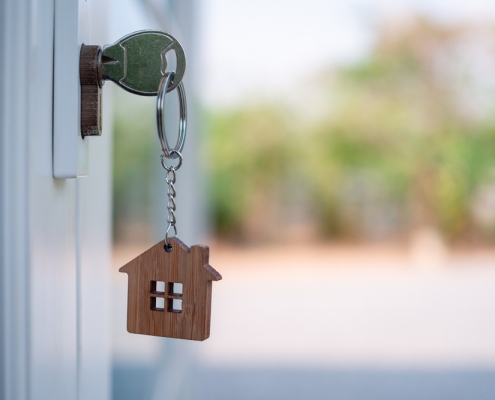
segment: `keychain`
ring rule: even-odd
[[[132,333],[192,340],[206,340],[210,333],[212,282],[222,279],[221,275],[209,265],[209,247],[202,245],[186,246],[177,236],[176,218],[175,185],[177,173],[183,162],[182,151],[185,143],[187,111],[185,92],[183,82],[174,82],[175,72],[167,72],[161,79],[157,97],[157,129],[162,152],[160,159],[162,165],[166,172],[165,181],[167,185],[167,221],[168,225],[165,234],[165,239],[155,245],[118,270],[128,274],[128,297],[127,330]],[[166,94],[175,87],[178,91],[180,111],[179,133],[175,147],[171,149],[168,142],[163,121],[163,112]],[[171,166],[166,166],[166,159],[173,161]]]

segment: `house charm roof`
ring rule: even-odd
[[[131,333],[194,340],[204,340],[208,338],[210,333],[211,303],[212,282],[222,279],[221,275],[209,265],[209,247],[201,245],[195,245],[190,248],[175,237],[169,240],[172,245],[172,252],[164,251],[164,240],[158,243],[118,270],[128,274],[128,297],[127,330]]]

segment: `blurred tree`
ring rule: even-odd
[[[313,177],[314,201],[322,216],[324,231],[334,235],[343,234],[361,221],[345,220],[347,215],[342,209],[348,204],[339,197],[346,181],[358,172],[373,176],[380,182],[387,204],[399,204],[403,217],[398,219],[404,232],[421,225],[437,226],[448,238],[464,238],[477,230],[473,224],[471,204],[474,193],[495,167],[495,127],[489,115],[473,117],[463,101],[473,89],[466,81],[460,88],[455,71],[466,55],[462,45],[467,35],[474,35],[471,27],[441,27],[419,18],[384,27],[369,59],[356,65],[330,72],[323,76],[322,81],[331,105],[331,113],[317,124],[309,141],[314,145],[308,148],[312,160],[310,177]],[[317,171],[332,171],[332,182],[322,180]]]
[[[280,185],[287,173],[291,155],[290,130],[286,122],[286,117],[282,111],[272,106],[260,106],[253,108],[245,108],[228,112],[212,113],[208,121],[208,152],[212,161],[210,165],[211,178],[210,190],[212,210],[216,233],[221,236],[247,240],[258,234],[263,235],[273,221],[273,206],[280,202]]]
[[[489,47],[495,41],[495,28],[475,26],[440,26],[422,18],[411,17],[386,23],[381,27],[375,44],[367,58],[354,64],[325,71],[316,80],[317,96],[306,101],[314,108],[315,99],[323,99],[324,114],[309,120],[279,101],[211,111],[207,115],[207,146],[210,175],[210,197],[214,228],[217,235],[227,239],[248,240],[284,237],[290,223],[298,220],[311,221],[322,236],[337,238],[401,237],[422,226],[434,226],[452,240],[495,237],[495,214],[480,210],[495,209],[495,157],[494,88],[484,84],[488,62],[495,64],[494,50]],[[122,101],[115,109],[114,206],[115,227],[147,221],[152,184],[152,172],[156,146],[152,114],[142,117],[145,112],[152,113],[153,107]]]

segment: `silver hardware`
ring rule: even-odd
[[[186,60],[184,52],[179,42],[172,36],[163,32],[151,30],[145,30],[132,33],[120,39],[114,44],[105,46],[102,52],[101,46],[81,45],[80,62],[79,66],[81,89],[81,137],[100,135],[102,130],[101,113],[101,88],[106,80],[111,80],[129,92],[140,95],[149,96],[157,95],[164,77],[169,77],[173,72],[173,76],[165,86],[167,93],[178,86],[181,103],[181,123],[185,138],[185,125],[186,113],[184,88],[181,84],[186,68]],[[168,71],[169,60],[167,58],[170,53],[175,53],[176,63],[175,71]],[[170,148],[166,154],[170,155]]]
[[[101,59],[102,65],[101,71],[102,79],[111,80],[129,92],[140,95],[149,96],[157,95],[161,79],[167,74],[168,63],[167,56],[170,52],[175,52],[176,63],[175,77],[171,85],[166,87],[168,92],[176,88],[180,83],[185,73],[186,65],[186,60],[182,45],[171,35],[160,31],[150,30],[142,30],[126,35],[113,44],[104,47]]]
[[[179,121],[179,128],[177,140],[174,148],[172,151],[168,142],[163,119],[163,115],[165,104],[165,97],[169,87],[175,87],[175,73],[170,72],[163,77],[160,82],[157,98],[157,130],[163,154],[166,158],[177,158],[184,146],[186,137],[187,119],[187,106],[184,86],[182,82],[181,82],[176,86],[178,91],[180,112]]]
[[[176,204],[175,200],[176,192],[175,186],[176,178],[176,171],[181,167],[182,163],[182,157],[181,153],[175,150],[171,150],[171,155],[175,155],[175,158],[178,158],[179,162],[176,166],[167,166],[165,163],[165,154],[162,154],[160,158],[163,168],[167,171],[165,177],[165,181],[168,185],[167,192],[168,201],[167,202],[167,209],[168,213],[167,218],[168,225],[165,236],[165,250],[168,252],[172,251],[172,246],[169,242],[169,231],[173,228],[174,232],[174,236],[177,236],[176,218],[175,214],[176,208]]]

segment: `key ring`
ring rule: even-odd
[[[165,103],[165,96],[170,85],[173,84],[173,80],[175,76],[175,72],[169,72],[163,76],[160,82],[157,98],[157,131],[163,153],[167,158],[172,159],[179,157],[178,155],[183,149],[186,137],[187,109],[185,91],[182,81],[177,85],[179,100],[180,115],[179,124],[179,130],[176,144],[174,149],[171,149],[168,142],[165,129],[165,125],[163,121],[163,114]]]

